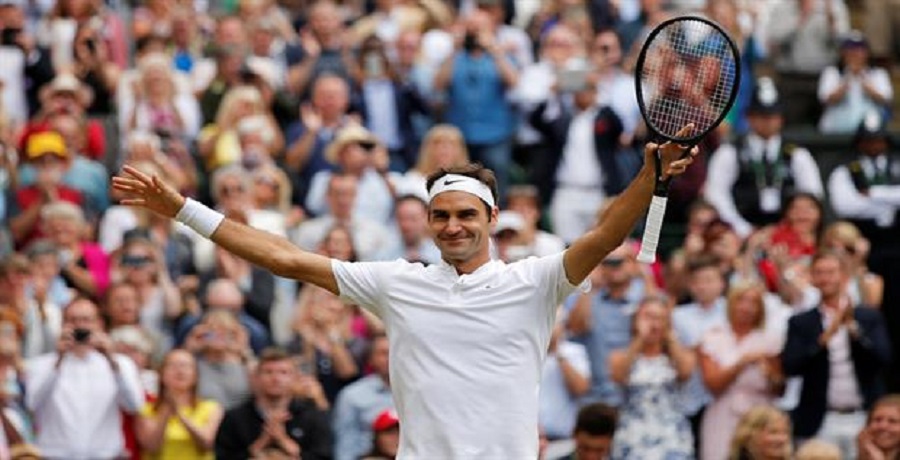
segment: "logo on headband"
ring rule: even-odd
[[[449,179],[444,182],[444,185],[451,185],[455,183],[461,182],[464,181],[460,179],[458,180],[449,180]]]

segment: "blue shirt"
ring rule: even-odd
[[[627,347],[631,340],[631,323],[637,304],[645,294],[643,281],[633,280],[625,295],[619,299],[611,298],[607,289],[603,288],[596,292],[591,302],[592,324],[589,332],[571,339],[576,342],[581,343],[586,347],[591,366],[592,376],[591,389],[587,396],[587,402],[601,402],[616,407],[620,406],[623,401],[623,395],[621,387],[611,379],[608,362],[609,355],[614,350]],[[574,304],[576,297],[572,295],[566,302],[564,308],[568,312]]]
[[[373,441],[372,424],[377,416],[386,409],[394,407],[391,391],[380,376],[374,374],[365,377],[347,386],[339,393],[334,407],[333,430],[336,442],[334,453],[335,460],[355,460],[369,453]]]
[[[454,56],[453,72],[447,98],[447,120],[461,130],[468,144],[494,144],[508,139],[513,133],[515,118],[512,108],[506,97],[506,88],[493,57],[486,53],[476,56],[461,51]]]
[[[672,314],[672,324],[679,341],[685,346],[693,349],[697,348],[708,331],[714,327],[727,324],[727,308],[725,299],[721,297],[716,300],[711,308],[704,308],[696,303],[685,304],[677,307]],[[681,409],[685,415],[692,416],[712,400],[712,396],[702,380],[699,365],[694,370],[688,382],[680,387],[681,388],[679,397]]]

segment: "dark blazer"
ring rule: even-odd
[[[620,149],[619,139],[624,129],[621,119],[610,107],[604,106],[597,111],[594,122],[594,150],[604,175],[602,182],[605,195],[616,195],[622,192],[631,180],[633,175],[640,167],[642,159],[632,151]],[[537,184],[542,195],[549,197],[556,186],[556,171],[562,159],[563,151],[567,141],[569,128],[574,115],[563,105],[559,116],[550,120],[544,120],[548,102],[543,102],[530,114],[529,121],[533,127],[541,133],[548,144],[547,154],[540,158],[535,158],[534,175],[533,182]]]
[[[782,366],[786,375],[804,377],[799,403],[791,414],[795,436],[802,438],[814,437],[819,430],[827,410],[827,388],[830,370],[828,348],[820,345],[818,341],[824,330],[821,311],[816,308],[789,318],[787,340],[781,355]],[[882,371],[891,360],[891,344],[880,311],[866,306],[853,309],[854,317],[859,326],[859,333],[850,340],[851,356],[858,385],[863,398],[864,408],[868,409],[885,392]]]
[[[418,147],[413,122],[413,115],[417,113],[425,115],[430,115],[430,108],[425,100],[411,83],[402,83],[394,82],[392,86],[396,110],[396,118],[400,137],[403,144],[400,153],[408,169],[414,166],[418,157]],[[364,123],[368,125],[370,119],[373,114],[369,112],[361,87],[357,87],[354,97],[353,109],[362,115]]]

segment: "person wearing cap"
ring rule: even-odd
[[[523,216],[516,211],[504,210],[498,214],[497,224],[494,230],[494,241],[496,244],[497,257],[504,262],[509,263],[528,257],[532,255],[531,250],[528,246],[521,244],[521,234],[526,225]]]
[[[382,412],[375,420],[372,424],[372,430],[374,434],[374,438],[372,444],[372,449],[369,454],[363,457],[363,460],[393,460],[397,457],[399,446],[400,421],[394,410],[389,409]]]
[[[559,252],[565,249],[565,244],[561,238],[554,234],[540,229],[539,225],[541,218],[541,198],[537,188],[532,185],[517,185],[509,188],[507,195],[507,209],[519,213],[522,217],[525,224],[520,232],[520,243],[529,248],[529,253],[539,257]]]
[[[855,130],[868,112],[873,110],[886,115],[892,102],[893,92],[890,74],[883,68],[869,66],[869,44],[862,32],[854,30],[842,40],[840,50],[840,62],[836,65],[827,67],[820,76],[818,86],[818,97],[824,108],[823,113],[818,125],[820,131],[824,133],[850,133]]]
[[[859,125],[853,143],[857,157],[834,169],[828,179],[828,189],[832,207],[839,218],[851,221],[870,242],[872,249],[868,262],[870,270],[885,277],[886,287],[900,281],[900,197],[900,156],[891,152],[892,142],[884,120],[878,112],[870,112]],[[891,299],[884,297],[882,304],[886,306],[893,304]]]
[[[62,179],[71,162],[71,157],[63,139],[58,133],[49,131],[32,135],[28,141],[25,152],[27,161],[35,167],[35,184],[22,187],[13,192],[13,199],[10,204],[9,215],[11,217],[9,222],[10,230],[17,247],[23,247],[33,240],[42,236],[40,213],[44,206],[54,201],[64,201],[83,207],[85,203],[82,193],[63,184]]]
[[[356,177],[360,196],[366,199],[357,200],[353,209],[354,217],[364,218],[385,225],[391,220],[395,195],[395,184],[402,176],[389,171],[390,158],[386,145],[376,136],[363,126],[351,124],[338,131],[336,138],[325,149],[325,159],[335,167],[334,171],[320,171],[313,176],[305,204],[305,209],[314,215],[323,215],[330,212],[326,198],[328,183],[335,172]]]
[[[783,206],[794,192],[807,192],[821,199],[824,193],[818,165],[807,149],[785,141],[781,135],[785,118],[783,114],[784,104],[773,81],[766,76],[757,81],[755,94],[747,110],[747,119],[750,129],[746,136],[741,136],[732,143],[722,144],[714,153],[710,160],[704,196],[717,210],[721,218],[733,226],[740,237],[745,238],[759,227],[777,222],[780,218]]]
[[[606,209],[604,218],[564,252],[541,258],[530,258],[510,264],[491,259],[489,236],[498,216],[496,182],[492,171],[476,164],[442,170],[428,179],[430,232],[442,254],[442,263],[428,266],[401,260],[386,262],[344,262],[304,251],[287,240],[231,220],[196,201],[187,199],[156,177],[146,175],[126,165],[113,184],[127,196],[123,204],[140,206],[181,222],[240,257],[282,276],[318,285],[367,310],[384,320],[389,342],[391,390],[402,423],[400,458],[537,458],[538,448],[538,394],[541,370],[558,304],[574,291],[589,289],[588,275],[615,247],[619,246],[649,207],[657,175],[655,165],[658,158],[662,179],[683,174],[699,151],[668,143],[661,146],[650,143],[645,148],[645,164],[631,185]],[[686,136],[692,127],[686,125],[677,135]],[[229,440],[228,431],[221,431],[218,439]]]

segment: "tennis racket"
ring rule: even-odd
[[[640,110],[649,132],[654,141],[661,143],[668,141],[684,147],[685,155],[706,135],[720,124],[733,105],[740,83],[740,57],[735,43],[719,25],[705,18],[693,16],[680,16],[665,21],[650,32],[640,51],[635,70],[636,95]],[[655,159],[656,183],[646,222],[638,262],[649,263],[655,261],[671,177],[663,180],[661,162],[658,151]],[[693,125],[692,129],[681,131],[689,124]]]

